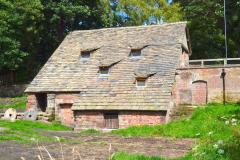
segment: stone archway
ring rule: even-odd
[[[195,105],[203,105],[207,103],[207,95],[208,97],[207,93],[208,95],[207,88],[207,82],[203,80],[198,80],[193,82],[192,83],[192,104]]]

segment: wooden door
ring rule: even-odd
[[[74,124],[74,117],[72,109],[71,111],[72,104],[61,104],[60,107],[60,111],[61,123],[68,126],[73,126]]]
[[[119,128],[119,125],[118,114],[114,113],[106,113],[105,115],[104,113],[105,127],[106,128],[111,129],[115,129]]]
[[[192,88],[192,104],[195,105],[203,105],[207,103],[207,82],[203,81],[195,81],[194,83],[193,81]]]

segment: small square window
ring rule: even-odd
[[[136,86],[139,87],[145,87],[146,85],[146,79],[144,78],[137,78],[136,81]]]
[[[100,76],[108,76],[109,72],[109,67],[100,67],[99,70]]]
[[[82,51],[81,54],[81,60],[89,60],[90,58],[90,52],[88,51]]]
[[[141,50],[139,49],[132,49],[130,55],[131,58],[140,58],[141,56]]]

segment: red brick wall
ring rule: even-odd
[[[61,104],[60,107],[59,111],[60,115],[58,116],[60,116],[60,120],[62,124],[73,127],[75,126],[75,121],[72,109],[71,110],[72,104]]]
[[[152,125],[161,124],[165,123],[166,113],[166,112],[162,111],[164,112],[155,111],[157,112],[139,111],[120,111],[118,115],[119,121],[119,128],[125,128],[130,126],[141,125]],[[76,124],[76,128],[78,129],[85,128],[104,128],[104,111],[75,111],[74,115],[75,115]]]
[[[195,97],[197,96],[207,96],[207,103],[208,102],[213,103],[211,102],[216,102],[221,103],[223,100],[223,82],[221,77],[222,69],[224,69],[220,67],[218,68],[213,68],[208,67],[210,68],[192,68],[178,69],[177,72],[176,79],[176,83],[173,89],[173,97],[177,105],[182,104],[194,104],[194,99],[198,99],[201,97]],[[240,78],[240,67],[225,67],[226,77],[225,75],[226,99],[229,102],[236,102],[240,101],[240,84],[239,86]],[[207,94],[206,92],[207,95],[203,92],[198,92],[199,94],[194,93],[194,89],[196,89],[193,83],[199,81],[205,81],[207,86],[206,85]]]
[[[66,93],[57,93],[55,99],[55,103],[58,104],[67,104],[65,103],[69,104],[73,104],[74,102],[77,98],[78,94]]]
[[[35,94],[31,93],[30,92],[27,96],[27,100],[26,109],[27,110],[31,108],[37,107],[37,100]]]
[[[162,112],[154,111],[156,112],[140,111],[126,111],[124,112],[120,112],[119,117],[119,128],[126,128],[130,126],[145,125],[152,125],[161,124],[165,123],[166,116],[166,112]]]
[[[55,120],[59,121],[64,124],[70,126],[75,126],[73,125],[74,117],[73,112],[71,112],[71,108],[72,105],[77,98],[78,96],[78,94],[68,93],[56,93],[55,100]],[[66,105],[70,107],[70,108],[67,108],[65,107]],[[71,120],[72,118],[73,120],[73,121]],[[65,117],[68,116],[70,117]]]
[[[98,111],[74,111],[75,119],[75,124],[76,128],[104,128],[104,117],[102,112]]]

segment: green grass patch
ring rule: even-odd
[[[166,160],[163,158],[157,157],[153,157],[141,155],[133,154],[129,154],[125,152],[121,152],[117,153],[112,156],[112,160]]]
[[[169,123],[164,125],[148,126],[135,126],[123,129],[112,131],[112,133],[122,135],[127,137],[134,136],[161,136],[165,137],[188,138],[198,138],[199,140],[197,145],[190,154],[185,157],[181,158],[181,160],[195,159],[198,160],[200,159],[205,160],[221,159],[226,160],[237,160],[240,156],[240,104],[229,104],[225,106],[218,104],[209,104],[204,107],[200,107],[195,110],[191,118],[173,121]]]
[[[86,129],[88,130],[84,130],[80,132],[80,135],[87,135],[96,134],[100,134],[100,131],[99,131],[95,129]]]
[[[147,126],[136,126],[130,127],[126,129],[121,129],[112,131],[112,133],[121,135],[126,136],[161,136],[181,138],[193,138],[208,137],[213,134],[215,139],[227,139],[232,133],[232,127],[239,127],[239,123],[236,123],[236,126],[230,125],[232,124],[227,125],[225,124],[226,120],[230,122],[233,119],[240,119],[240,105],[230,104],[226,106],[213,104],[205,107],[197,108],[194,112],[191,118],[173,121],[165,125]]]
[[[32,143],[30,142],[34,140],[43,141],[53,141],[54,139],[53,137],[45,136],[41,133],[44,131],[64,131],[71,130],[71,128],[64,126],[58,123],[45,123],[33,121],[18,120],[14,122],[12,122],[4,120],[0,120],[0,127],[3,127],[8,129],[1,132],[0,133],[0,141],[11,140],[18,141],[26,143]]]

